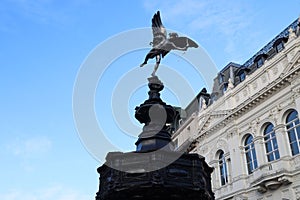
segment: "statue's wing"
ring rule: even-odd
[[[173,43],[176,47],[180,48],[191,47],[197,48],[198,46],[198,44],[192,40],[186,37],[172,37],[174,38],[169,38],[169,41]],[[177,48],[173,48],[171,49],[175,49]]]
[[[167,36],[166,30],[162,23],[160,15],[160,13],[158,10],[157,13],[155,13],[152,19],[152,26],[153,36],[154,38],[163,36],[164,37],[166,38]]]

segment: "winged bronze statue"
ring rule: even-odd
[[[152,44],[152,48],[150,51],[146,56],[144,62],[139,66],[142,67],[147,64],[148,60],[154,58],[156,58],[156,63],[154,67],[154,69],[151,75],[154,76],[159,66],[162,57],[163,58],[172,50],[178,50],[185,51],[190,47],[192,47],[197,48],[198,46],[194,41],[186,37],[179,37],[177,33],[169,33],[169,37],[167,39],[167,33],[165,28],[162,23],[160,15],[160,11],[157,11],[154,15],[152,19],[152,26],[153,40],[154,41],[149,44]]]

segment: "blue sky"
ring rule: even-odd
[[[125,31],[150,26],[150,20],[157,10],[161,11],[164,25],[169,28],[187,34],[205,49],[219,70],[229,62],[243,63],[300,15],[300,2],[295,0],[287,1],[263,1],[257,0],[241,1],[211,1],[207,0],[199,1],[103,1],[81,0],[64,1],[50,0],[1,0],[0,5],[0,89],[1,93],[0,104],[1,113],[0,118],[0,160],[1,164],[0,179],[0,200],[72,200],[93,199],[98,188],[98,176],[96,169],[101,163],[88,152],[79,138],[73,118],[72,105],[73,88],[79,68],[93,49],[104,41]],[[100,102],[109,102],[111,97],[100,93],[101,86],[116,84],[112,80],[116,81],[121,79],[123,73],[130,71],[132,66],[137,66],[143,60],[146,50],[137,54],[122,55],[107,72],[116,76],[109,75],[99,82],[95,105],[100,121],[102,116],[111,115],[112,111],[110,106],[101,107]],[[112,140],[116,140],[116,145],[125,151],[134,150],[135,133],[128,137],[109,120],[104,132],[113,132]],[[138,91],[133,91],[129,100],[124,101],[124,106],[131,110],[146,98],[146,87],[140,87]],[[173,93],[166,91],[163,96],[166,101],[176,105],[177,100]],[[195,78],[191,78],[191,86],[197,92],[203,87]],[[178,68],[178,73],[193,77],[193,70]],[[176,58],[171,55],[161,62],[166,65]],[[120,72],[117,68],[126,63],[126,67]],[[180,66],[184,61],[177,61]]]

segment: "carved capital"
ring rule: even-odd
[[[285,131],[285,124],[277,124],[274,128],[275,132],[277,132],[277,134],[280,133],[284,133]]]
[[[260,143],[258,144],[264,143],[263,138],[265,137],[261,136],[256,136],[256,138],[255,136],[253,140],[255,144],[256,143]]]
[[[277,125],[279,117],[279,113],[281,109],[281,107],[282,106],[278,105],[277,106],[272,109],[271,109],[270,113],[270,117],[274,120],[275,124],[275,127]]]
[[[240,146],[238,147],[242,154],[243,152],[244,154],[244,146]]]
[[[295,99],[299,97],[300,95],[300,87],[299,87],[292,89],[293,100],[294,99]]]

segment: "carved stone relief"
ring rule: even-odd
[[[263,74],[261,77],[262,82],[265,83],[267,82],[267,78],[266,74]]]

